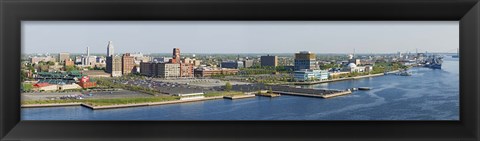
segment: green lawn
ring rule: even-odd
[[[132,98],[126,98],[106,99],[92,99],[72,100],[41,100],[23,101],[22,104],[51,104],[72,103],[76,103],[74,102],[82,103],[94,106],[108,106],[112,105],[133,104],[144,103],[159,102],[168,101],[179,100],[180,98],[181,97],[173,96],[160,96],[156,97],[152,97]]]
[[[27,92],[32,90],[33,89],[33,85],[29,83],[22,83],[23,89],[23,91]]]

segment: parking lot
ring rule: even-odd
[[[157,78],[153,80],[166,83],[169,83],[182,84],[186,85],[202,87],[210,87],[225,86],[225,85],[227,81],[224,81],[218,79],[204,78],[187,78],[169,79],[159,79]],[[242,85],[249,84],[251,83],[244,82],[232,81],[228,81],[229,82],[233,85]]]
[[[54,100],[52,99],[74,98],[81,97],[85,99],[98,99],[117,98],[121,98],[142,97],[152,97],[152,95],[147,94],[139,92],[124,90],[118,90],[114,91],[110,91],[92,92],[46,92],[26,93],[22,93],[21,96],[22,100]]]
[[[137,79],[133,80],[115,80],[115,83],[121,83],[125,85],[130,85],[139,86],[151,89],[155,89],[164,94],[172,95],[176,94],[180,94],[197,93],[214,91],[214,89],[208,87],[204,87],[188,84],[192,81],[186,81],[183,79],[178,79],[165,81],[161,81],[158,79]]]

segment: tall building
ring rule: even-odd
[[[221,62],[221,68],[230,68],[234,69],[243,68],[244,66],[244,65],[243,61],[223,61],[225,62]]]
[[[70,66],[74,66],[74,61],[71,59],[66,59],[64,62],[64,67]]]
[[[56,62],[56,58],[55,58],[51,56],[41,57],[35,57],[37,56],[31,58],[31,63],[37,64],[37,63],[41,61],[46,62],[50,62],[48,61],[52,62]]]
[[[87,47],[87,57],[86,62],[89,62],[85,64],[90,65],[90,54],[89,47]]]
[[[109,56],[111,57],[107,57],[106,66],[106,72],[111,74],[112,77],[122,76],[122,57],[114,56]]]
[[[114,47],[112,41],[109,41],[107,47],[107,57],[109,57],[113,55],[114,55]]]
[[[123,54],[122,59],[122,73],[123,75],[130,74],[134,68],[135,66],[135,61],[134,56],[131,56],[130,53],[125,53],[127,54]]]
[[[181,58],[180,57],[180,49],[178,48],[173,48],[172,61],[171,63],[180,63],[181,59],[180,61]]]
[[[249,68],[249,67],[253,66],[253,60],[243,60],[243,64],[245,68]]]
[[[180,64],[167,63],[147,62],[141,62],[140,65],[140,72],[142,75],[146,75],[148,76],[165,78],[172,77],[180,77]]]
[[[62,52],[64,53],[59,53],[59,57],[58,58],[60,59],[58,59],[60,63],[64,63],[66,60],[70,59],[70,54],[66,52]]]
[[[170,61],[168,60],[174,59],[171,57],[161,57],[159,58],[153,58],[153,62],[165,63]],[[144,62],[146,62],[145,60]]]
[[[183,63],[191,64],[195,67],[196,67],[200,66],[201,60],[197,60],[194,58],[192,59],[188,57],[187,56],[184,60],[183,58]]]
[[[180,77],[193,77],[194,75],[193,64],[187,63],[181,63],[180,66]]]
[[[94,56],[82,56],[82,58],[81,62],[82,66],[90,66],[90,67],[95,65],[96,63],[96,58],[98,57]]]
[[[307,51],[302,51],[298,53],[295,53],[294,65],[294,69],[296,70],[309,69],[315,69],[316,64],[315,63],[316,59],[316,55],[314,53]]]
[[[278,64],[278,57],[276,56],[272,56],[268,55],[266,56],[261,56],[261,66],[271,66],[276,67]]]

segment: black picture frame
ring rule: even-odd
[[[480,6],[477,0],[140,0],[136,1],[130,0],[117,1],[107,0],[0,0],[0,17],[1,21],[0,32],[0,136],[2,140],[369,140],[415,140],[456,141],[478,141],[480,136],[479,127],[479,72]],[[114,21],[133,20],[147,21],[152,20],[225,20],[268,21],[290,20],[361,21],[381,21],[385,20],[402,21],[460,21],[460,121],[20,121],[20,82],[21,20],[53,21],[58,20],[110,20]]]

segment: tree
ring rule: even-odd
[[[65,69],[67,72],[71,72],[72,71],[77,70],[75,66],[66,66]]]
[[[271,87],[269,87],[269,89],[267,93],[273,93],[273,91]]]
[[[225,90],[228,91],[230,91],[232,88],[232,86],[230,82],[226,82],[225,86]]]
[[[20,74],[21,82],[25,81],[27,78],[26,74],[24,73],[26,72],[20,72]]]
[[[55,63],[51,61],[49,61],[46,63],[48,66],[52,66],[56,64]]]

